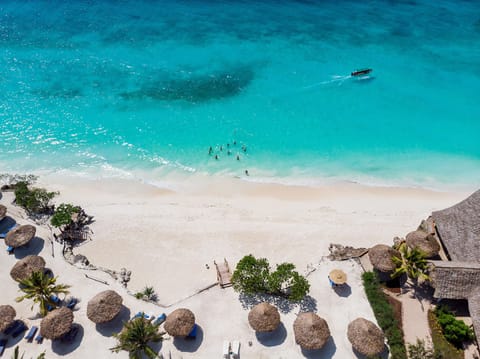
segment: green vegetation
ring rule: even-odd
[[[232,282],[234,290],[247,294],[269,294],[284,297],[292,301],[300,301],[309,293],[310,286],[306,278],[295,271],[295,266],[290,263],[283,263],[277,266],[275,272],[270,272],[270,266],[267,259],[263,258],[258,259],[251,255],[247,255],[239,261],[232,276]]]
[[[448,310],[448,308],[444,306],[437,306],[434,311],[438,322],[442,329],[442,332],[446,339],[451,343],[458,349],[462,348],[463,342],[475,339],[474,338],[474,333],[472,329],[468,326],[461,320],[457,320],[452,312]]]
[[[142,300],[149,301],[157,302],[158,301],[158,297],[153,287],[146,286],[141,292],[138,292],[134,294],[135,297]]]
[[[42,188],[28,188],[28,182],[18,182],[15,186],[15,198],[16,204],[24,208],[29,215],[34,215],[51,214],[55,207],[51,204],[51,200],[59,193],[55,192],[49,192]]]
[[[392,257],[393,262],[397,267],[393,274],[391,276],[392,278],[396,278],[405,274],[413,281],[415,285],[417,284],[419,279],[426,281],[430,279],[428,275],[428,263],[423,252],[416,248],[411,249],[404,243],[402,243],[399,249],[401,254],[401,258],[396,257]]]
[[[48,305],[54,308],[58,305],[51,299],[52,295],[68,294],[69,285],[57,284],[56,282],[57,278],[52,278],[44,273],[42,272],[33,272],[30,278],[20,281],[20,291],[26,294],[15,299],[18,303],[25,299],[29,299],[33,300],[32,310],[35,303],[39,304],[40,310],[40,315],[45,316],[48,312]]]
[[[429,310],[428,314],[428,318],[432,339],[434,351],[434,359],[464,359],[464,351],[456,348],[449,342],[448,342],[443,334],[442,329],[440,325],[434,312]]]
[[[363,283],[367,297],[369,301],[379,325],[385,334],[389,345],[392,359],[407,359],[405,344],[403,338],[403,334],[398,321],[395,317],[394,311],[382,290],[376,274],[372,272],[367,272],[362,275]]]
[[[14,352],[11,358],[14,359],[24,359],[24,353],[20,356],[19,350],[19,346],[16,346],[14,350]],[[36,359],[45,359],[45,352],[44,352],[40,354]]]
[[[146,355],[147,357],[152,359],[158,357],[158,355],[155,351],[149,344],[151,342],[158,342],[162,340],[164,334],[158,331],[160,324],[154,324],[150,321],[146,320],[143,318],[136,318],[136,319],[126,322],[121,332],[113,335],[118,340],[118,344],[114,347],[110,349],[113,352],[117,353],[123,350],[129,352],[129,358],[139,359]]]
[[[24,182],[28,184],[29,185],[34,183],[38,178],[39,177],[34,175],[28,174],[24,175],[16,174],[3,173],[1,174],[0,175],[0,181],[5,185],[1,187],[7,187],[5,188],[10,189],[14,188],[17,183],[20,182]]]
[[[64,226],[70,225],[72,221],[72,215],[76,213],[80,213],[82,207],[71,205],[73,204],[68,204],[62,203],[56,208],[54,213],[50,221],[52,225],[57,228]]]
[[[425,341],[417,338],[417,340],[416,344],[407,344],[408,350],[408,357],[411,359],[441,359],[435,357],[434,350],[426,345]]]

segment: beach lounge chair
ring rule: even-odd
[[[32,342],[33,339],[38,329],[38,327],[36,326],[32,326],[32,327],[29,331],[25,337],[25,338],[28,342]]]
[[[198,328],[197,324],[194,324],[194,325],[191,331],[187,336],[186,339],[192,339],[192,340],[196,339],[197,332],[197,328]]]
[[[1,339],[0,342],[0,356],[2,356],[7,344],[8,340],[6,339]]]
[[[230,359],[237,359],[239,358],[240,350],[240,342],[236,340],[232,342],[230,355]]]
[[[7,250],[8,254],[13,254],[14,252],[14,248],[12,246],[8,246],[6,250]]]
[[[68,303],[66,306],[68,308],[72,310],[73,310],[75,306],[78,302],[79,301],[75,298],[72,298]]]
[[[55,295],[51,295],[50,298],[55,304],[59,304],[61,302],[60,298],[57,298],[59,297]]]
[[[38,334],[35,338],[35,342],[36,340],[37,344],[41,344],[43,341],[43,336],[40,334]]]
[[[20,321],[20,325],[11,333],[12,337],[15,338],[17,337],[28,329],[28,328],[24,323]]]
[[[167,314],[163,313],[157,317],[153,323],[154,325],[161,324],[166,320],[166,315]]]
[[[21,322],[22,321],[17,320],[13,322],[4,332],[5,335],[9,335],[16,329],[20,326]]]
[[[229,359],[230,353],[230,343],[228,341],[224,341],[223,344],[223,352],[222,359]]]

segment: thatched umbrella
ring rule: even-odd
[[[363,318],[358,318],[349,323],[347,331],[347,336],[353,347],[356,350],[360,353],[366,356],[371,356],[379,354],[385,349],[385,338],[383,333],[379,327],[372,322]]]
[[[307,312],[305,313],[300,313],[294,322],[293,327],[296,343],[299,344],[302,348],[310,350],[321,349],[327,342],[330,336],[330,331],[327,322],[322,318],[312,312]]]
[[[396,266],[391,257],[396,257],[401,258],[400,252],[387,245],[379,244],[369,249],[368,253],[370,261],[374,268],[382,272],[390,272],[395,270]]]
[[[7,211],[7,207],[4,207],[6,206],[0,204],[0,219],[1,221],[4,217],[5,218]]]
[[[36,228],[32,225],[22,225],[12,230],[7,233],[5,240],[6,245],[15,248],[17,248],[27,244],[34,237],[36,232]]]
[[[40,334],[45,338],[54,340],[60,338],[66,334],[71,330],[74,318],[73,313],[71,310],[65,307],[62,307],[49,312],[45,318],[43,318],[40,324]]]
[[[103,323],[108,322],[114,319],[119,313],[121,311],[123,298],[119,294],[112,290],[105,290],[107,291],[100,292],[89,301],[87,307],[87,317],[95,323]]]
[[[16,312],[14,308],[12,306],[8,305],[0,305],[0,332],[2,332],[8,328],[14,321],[15,320]]]
[[[329,273],[329,277],[332,282],[338,285],[342,285],[346,283],[347,279],[347,277],[346,273],[339,269],[334,269]]]
[[[10,275],[14,280],[19,282],[30,277],[33,272],[38,272],[44,271],[45,265],[45,260],[40,256],[33,255],[29,255],[18,261],[16,263],[12,268],[10,272]]]
[[[175,310],[170,314],[168,315],[164,325],[165,331],[170,335],[176,337],[182,337],[186,336],[190,333],[193,328],[195,324],[195,316],[189,309],[181,308]]]
[[[434,235],[426,233],[427,232],[416,230],[418,231],[413,231],[407,234],[406,238],[406,242],[407,246],[413,249],[416,248],[423,252],[425,254],[426,258],[430,258],[435,256],[439,254],[440,249],[440,245],[436,239]]]
[[[255,331],[262,332],[269,332],[273,331],[277,328],[280,323],[280,315],[276,307],[266,302],[263,302],[258,304],[252,308],[248,315],[248,320],[250,325]]]

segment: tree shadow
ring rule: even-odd
[[[203,341],[204,333],[203,334],[203,330],[197,323],[197,331],[196,338],[194,339],[189,339],[180,337],[176,337],[173,339],[173,343],[176,348],[180,351],[185,352],[196,352]]]
[[[0,233],[5,233],[17,223],[16,220],[11,217],[7,215],[4,219],[0,221]]]
[[[60,339],[52,341],[52,351],[59,355],[68,355],[79,347],[83,339],[84,334],[84,330],[82,326],[76,322],[72,326],[72,330],[79,330],[75,336],[72,341],[68,341]],[[76,327],[77,329],[73,328]]]
[[[389,351],[387,346],[385,344],[384,349],[384,350],[379,354],[374,357],[378,357],[382,359],[388,359],[389,357]],[[358,359],[368,359],[372,357],[373,356],[367,356],[358,352],[355,348],[352,347],[353,351],[355,355]]]
[[[341,297],[347,297],[351,295],[352,291],[351,287],[347,284],[345,282],[345,284],[338,286],[334,286],[333,289],[336,294]]]
[[[112,321],[105,323],[96,324],[96,330],[102,335],[106,337],[110,337],[113,333],[118,333],[122,330],[124,323],[129,321],[131,315],[130,310],[126,307],[122,305],[122,307],[119,313]]]
[[[45,241],[42,238],[35,236],[27,245],[17,248],[14,251],[14,255],[16,259],[21,259],[29,255],[37,255],[43,250]]]
[[[276,330],[275,330],[271,332],[256,332],[256,337],[258,342],[263,345],[269,347],[273,346],[277,346],[283,343],[285,340],[287,336],[287,331],[283,323],[281,321],[280,323]]]
[[[297,302],[289,301],[288,299],[281,297],[263,294],[247,295],[249,294],[239,293],[239,299],[244,309],[250,309],[254,306],[262,302],[267,302],[277,307],[280,312],[285,313],[289,313],[298,306],[300,307],[301,311],[316,311],[317,307],[316,299],[310,296],[306,296],[302,301]]]
[[[336,351],[336,346],[333,337],[330,336],[328,340],[322,348],[317,350],[313,350],[301,349],[302,354],[305,358],[312,359],[329,359],[333,357]]]

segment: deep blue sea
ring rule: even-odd
[[[371,184],[400,185],[442,188],[446,186],[479,187],[480,175],[480,2],[456,0],[325,1],[136,0],[0,1],[0,172],[57,172],[82,176],[136,178],[154,183],[171,174],[203,173],[208,175],[245,177],[246,168],[251,180],[290,182],[354,181]],[[352,78],[349,73],[364,66],[374,70],[367,78]]]

